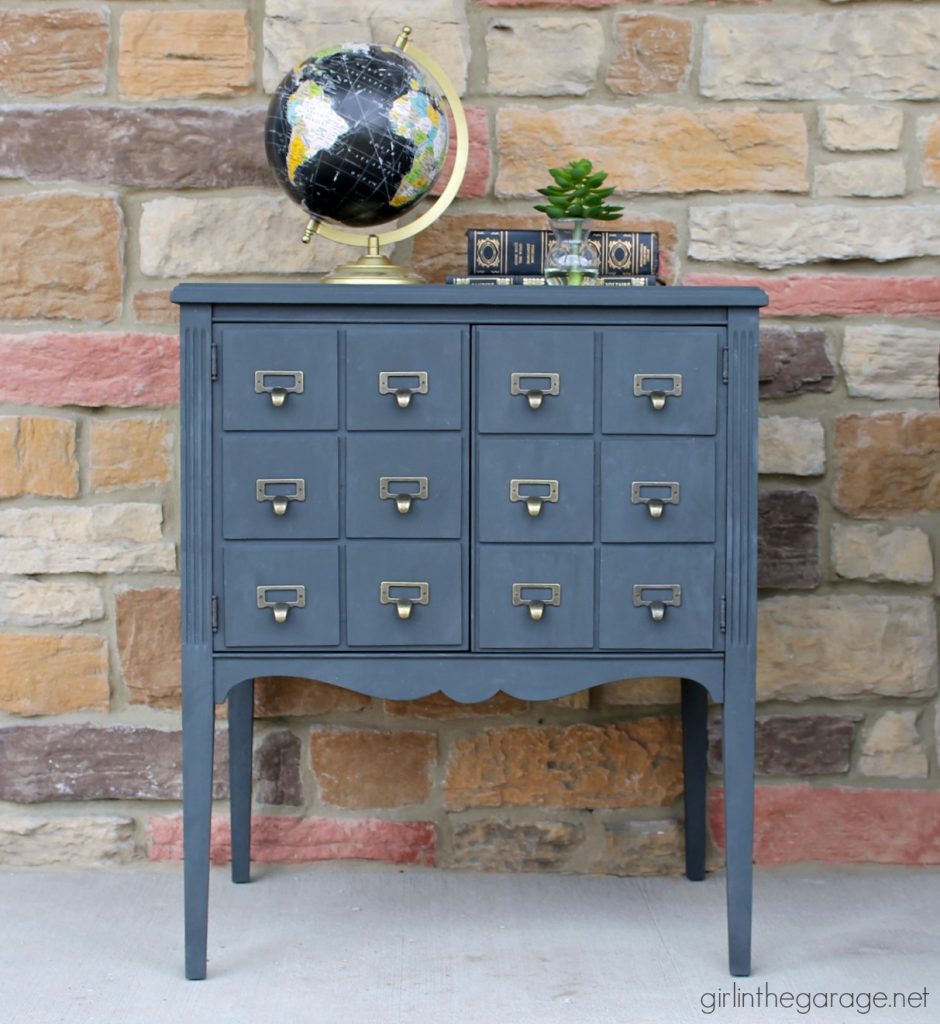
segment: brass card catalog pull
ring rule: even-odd
[[[656,519],[661,518],[667,504],[678,505],[680,501],[680,483],[673,481],[633,481],[631,485],[631,504],[646,504],[650,517]],[[648,490],[660,493],[643,493]]]
[[[428,476],[414,477],[388,477],[384,476],[379,478],[379,496],[381,500],[393,500],[399,514],[407,514],[411,509],[414,500],[427,500],[429,492]],[[408,490],[390,490],[393,484],[406,486]]]
[[[259,394],[268,393],[273,406],[280,409],[285,403],[289,393],[303,394],[304,389],[304,372],[299,370],[256,370],[254,376],[254,391]],[[266,382],[268,377],[279,378],[289,378],[293,382],[289,385],[270,383]]]
[[[286,622],[290,608],[305,608],[305,585],[269,585],[257,587],[257,605],[259,609],[271,608],[275,623],[282,624]],[[294,600],[270,600],[268,594],[275,593],[293,592],[295,596]]]
[[[510,395],[525,395],[531,409],[538,410],[542,405],[545,396],[557,396],[560,392],[560,374],[553,372],[512,372],[510,382]],[[535,382],[542,382],[539,386],[522,387],[524,381],[534,386]]]
[[[683,379],[682,374],[658,373],[634,373],[633,395],[637,397],[649,397],[654,411],[661,411],[665,408],[667,397],[681,397],[683,389]],[[670,382],[670,387],[662,387],[663,382]],[[653,386],[649,386],[651,381]]]
[[[429,582],[424,582],[380,581],[380,604],[394,604],[400,620],[409,620],[414,605],[429,605]],[[391,590],[418,592],[411,596],[401,595],[396,597]]]
[[[381,395],[394,394],[398,408],[406,409],[410,406],[412,398],[415,394],[422,395],[427,394],[429,389],[429,377],[427,371],[380,371],[378,377],[378,390]],[[405,382],[416,382],[412,385]]]
[[[527,606],[531,620],[537,622],[541,620],[547,606],[561,606],[561,583],[512,583],[512,606]],[[540,597],[523,597],[523,592],[531,590],[542,592]]]
[[[510,484],[510,502],[524,502],[529,515],[537,518],[541,513],[544,503],[558,503],[559,485],[558,480],[538,479],[511,479]],[[523,493],[523,487],[527,492],[533,488],[540,488],[547,489],[547,493],[539,494]]]
[[[682,589],[680,584],[647,584],[647,585],[633,585],[633,607],[648,607],[653,621],[660,622],[665,618],[666,607],[680,607]],[[661,593],[669,593],[669,597],[657,598],[648,598],[643,595],[648,592]]]
[[[256,501],[261,502],[270,501],[275,515],[284,517],[291,501],[305,501],[305,480],[301,478],[283,478],[279,479],[271,478],[256,479]],[[268,487],[287,488],[293,487],[293,491],[286,493],[269,493]]]

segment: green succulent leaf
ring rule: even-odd
[[[617,219],[622,211],[621,207],[611,205],[605,202],[616,190],[612,187],[600,187],[608,176],[607,172],[594,170],[590,160],[584,158],[573,161],[565,167],[548,169],[554,183],[537,190],[538,194],[547,198],[548,202],[536,205],[535,209],[553,219],[568,217],[588,217],[608,220]]]

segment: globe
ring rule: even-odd
[[[269,105],[265,134],[266,156],[280,185],[312,217],[354,227],[372,227],[394,220],[415,206],[429,191],[442,170],[450,135],[443,100],[427,74],[398,48],[378,44],[355,43],[329,47],[310,56],[284,76]]]

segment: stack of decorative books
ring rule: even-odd
[[[452,275],[447,277],[447,284],[502,285],[545,285],[549,283],[544,275],[552,233],[546,230],[472,228],[467,231],[467,275]],[[593,283],[609,286],[650,286],[658,284],[659,245],[658,234],[654,232],[616,231],[593,231],[586,245],[594,246],[598,255],[598,276]]]

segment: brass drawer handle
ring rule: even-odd
[[[409,620],[414,605],[429,605],[429,582],[380,581],[380,604],[394,604],[400,620]],[[394,596],[391,592],[393,588],[397,590],[404,590],[417,591],[417,596]]]
[[[632,481],[631,486],[631,504],[646,504],[650,518],[657,519],[661,518],[667,504],[678,505],[680,501],[680,483],[675,481]],[[667,490],[668,494],[643,494],[646,489],[662,492]]]
[[[529,515],[533,517],[540,516],[544,503],[558,503],[559,485],[558,480],[540,479],[511,479],[510,484],[510,502],[524,502]],[[519,488],[535,488],[547,488],[547,494],[523,494]]]
[[[257,587],[257,605],[259,609],[271,608],[275,623],[282,624],[286,622],[290,608],[304,608],[306,603],[305,586],[301,585],[269,585]],[[295,600],[271,600],[267,597],[269,593],[291,592],[295,593]]]
[[[538,410],[542,405],[544,397],[560,395],[560,374],[553,372],[536,372],[512,372],[510,380],[510,395],[526,395],[529,407],[533,410]],[[522,386],[524,381],[531,385],[527,388]],[[543,382],[538,386],[532,386],[534,382]]]
[[[634,373],[633,395],[637,397],[649,397],[654,411],[662,411],[666,406],[667,397],[680,397],[683,392],[683,375],[676,373]],[[661,386],[662,382],[670,382],[669,388]],[[654,382],[652,387],[648,386],[648,382]]]
[[[537,622],[543,618],[545,608],[549,606],[561,606],[561,583],[512,583],[512,606],[526,606],[531,620]],[[523,597],[523,591],[534,590],[543,592],[541,597]],[[545,591],[549,592],[546,596]]]
[[[379,496],[381,500],[393,500],[399,514],[406,514],[410,512],[414,500],[427,500],[429,492],[428,477],[423,476],[409,477],[388,477],[384,476],[379,478]],[[393,484],[401,484],[409,486],[411,490],[403,491],[392,491],[389,486]]]
[[[633,607],[648,607],[653,621],[660,622],[664,619],[667,607],[679,607],[681,603],[682,587],[678,584],[639,584],[633,586]],[[668,592],[671,596],[665,599],[655,598],[645,598],[643,593],[650,592]]]
[[[272,370],[256,370],[254,376],[254,392],[260,394],[268,393],[275,409],[284,406],[289,393],[303,394],[304,389],[304,372],[299,370]],[[268,377],[285,378],[291,378],[291,385],[269,383],[265,382]]]
[[[275,515],[280,517],[286,514],[290,502],[295,501],[301,502],[305,501],[305,480],[301,478],[261,478],[256,480],[256,501],[261,502],[270,501]],[[294,487],[293,493],[268,493],[268,487]]]
[[[427,394],[429,389],[429,376],[427,371],[380,371],[378,377],[378,390],[380,395],[393,394],[400,409],[406,409],[410,406],[413,396]],[[404,381],[417,381],[413,386],[406,385]]]

